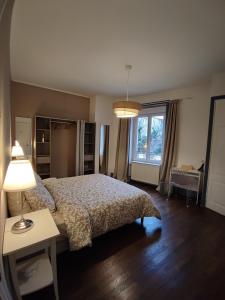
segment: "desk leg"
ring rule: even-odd
[[[199,192],[197,192],[197,196],[196,205],[197,207],[199,203]]]
[[[55,293],[56,300],[59,300],[58,289],[57,272],[56,254],[56,242],[54,238],[51,242],[51,249],[50,251],[51,261],[53,276],[54,289]]]
[[[190,206],[189,200],[188,197],[188,190],[186,190],[186,207],[189,208]]]
[[[172,186],[173,185],[169,183],[168,190],[168,196],[167,200],[169,200],[171,195]]]
[[[9,255],[9,263],[11,276],[13,284],[14,289],[18,300],[22,300],[22,298],[20,294],[20,292],[18,280],[18,275],[16,271],[16,259],[14,255]]]

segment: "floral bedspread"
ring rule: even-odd
[[[62,214],[66,225],[70,246],[70,250],[77,250],[85,246],[91,245],[93,238],[116,228],[135,221],[138,217],[154,216],[160,218],[160,213],[154,206],[151,201],[149,194],[137,188],[107,176],[99,174],[88,175],[64,178],[51,181],[45,185],[54,198],[56,203],[57,210]]]

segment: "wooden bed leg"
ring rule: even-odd
[[[141,225],[143,226],[144,221],[144,217],[142,217],[141,220]]]

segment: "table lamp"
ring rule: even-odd
[[[11,154],[12,158],[17,159],[22,159],[23,156],[24,158],[24,152],[18,141],[16,139],[15,144],[12,148]]]
[[[12,232],[15,233],[22,233],[32,228],[33,224],[33,220],[25,219],[23,215],[23,208],[24,198],[23,191],[29,190],[33,188],[37,185],[36,182],[33,170],[31,164],[29,160],[12,160],[9,164],[3,185],[3,190],[9,192],[20,192],[21,202],[21,219],[12,226]]]

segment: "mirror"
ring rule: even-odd
[[[108,168],[109,150],[109,132],[110,126],[108,125],[101,125],[100,128],[100,136],[99,155],[99,173],[107,175],[108,173]]]
[[[27,159],[32,160],[32,118],[20,117],[16,117],[15,122],[15,138],[20,144],[23,149],[25,155]]]

